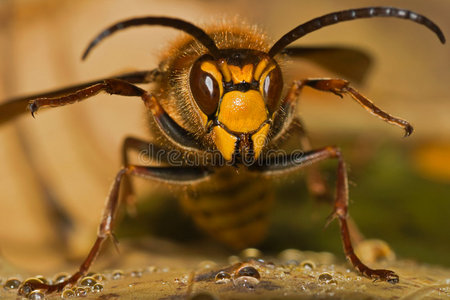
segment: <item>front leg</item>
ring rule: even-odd
[[[409,136],[413,132],[413,128],[410,123],[405,120],[395,117],[382,110],[376,106],[373,102],[353,88],[347,80],[339,79],[325,79],[321,78],[319,79],[307,79],[302,81],[302,85],[303,84],[322,91],[331,92],[341,97],[345,94],[349,94],[355,101],[372,114],[391,124],[399,126],[405,130],[405,137]]]
[[[355,253],[352,245],[348,223],[348,182],[346,168],[340,149],[336,147],[326,147],[318,150],[314,150],[303,153],[294,153],[290,155],[281,155],[274,157],[269,157],[263,160],[261,164],[256,164],[251,167],[251,170],[261,173],[262,175],[273,176],[282,173],[286,173],[299,170],[314,163],[329,159],[337,159],[338,161],[336,189],[336,193],[333,212],[328,220],[328,222],[336,218],[339,220],[342,240],[346,257],[357,270],[367,277],[376,280],[382,280],[391,283],[399,283],[399,276],[392,271],[383,269],[373,269],[362,263]]]
[[[405,132],[405,137],[410,135],[413,131],[413,128],[411,124],[405,120],[391,115],[378,107],[369,99],[350,86],[350,84],[347,80],[341,79],[317,78],[319,79],[306,79],[294,81],[287,93],[286,97],[282,101],[279,109],[274,117],[274,126],[273,139],[277,139],[278,137],[282,136],[285,128],[283,124],[292,117],[295,106],[301,91],[303,87],[308,86],[321,91],[330,92],[341,97],[345,94],[350,95],[355,101],[372,114],[380,118],[386,122],[403,128]]]
[[[192,134],[175,122],[159,103],[157,98],[143,89],[122,79],[114,79],[106,79],[101,82],[96,83],[62,96],[54,97],[45,97],[34,99],[29,101],[29,109],[33,116],[42,107],[58,107],[86,100],[96,95],[101,92],[106,92],[110,94],[133,97],[141,97],[146,107],[150,111],[161,131],[174,145],[187,151],[198,151],[203,152],[202,147]]]
[[[103,82],[110,79],[119,79],[130,83],[137,84],[150,83],[156,81],[162,74],[159,69],[152,69],[154,70],[140,71],[122,74],[108,78],[88,82],[44,93],[22,97],[19,97],[7,100],[0,103],[0,125],[13,119],[26,112],[26,108],[30,100],[41,98],[56,98],[65,95],[74,93],[81,90]]]
[[[208,178],[212,171],[199,167],[154,167],[130,165],[120,170],[117,174],[109,192],[102,215],[100,224],[98,229],[97,238],[88,255],[75,273],[69,278],[62,282],[54,284],[47,284],[37,281],[27,281],[20,287],[19,291],[30,291],[38,289],[44,290],[47,293],[63,290],[65,286],[75,284],[83,276],[87,273],[99,253],[104,242],[109,237],[113,237],[113,228],[120,202],[119,192],[120,186],[125,176],[136,176],[151,180],[163,182],[170,184],[192,185]]]

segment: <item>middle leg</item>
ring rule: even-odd
[[[317,200],[321,202],[328,202],[328,200],[331,200],[327,186],[324,178],[318,166],[312,163],[306,170],[306,181],[308,189],[311,195]],[[301,147],[305,151],[311,151],[313,148],[310,139],[308,135],[304,124],[299,117],[296,117],[293,122],[297,123],[296,129]]]
[[[168,162],[167,156],[170,150],[151,142],[145,141],[141,139],[133,137],[126,137],[122,145],[121,156],[122,166],[126,166],[130,165],[130,161],[129,157],[130,151],[138,151],[138,164],[147,165],[166,165]],[[127,211],[130,215],[135,216],[137,212],[136,211],[135,191],[130,176],[125,175],[121,189],[121,199],[125,200],[126,207]]]

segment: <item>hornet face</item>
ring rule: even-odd
[[[272,124],[272,118],[279,105],[283,84],[281,72],[277,63],[265,53],[253,50],[239,49],[240,50],[231,49],[222,51],[223,58],[215,59],[209,55],[204,55],[195,62],[191,70],[190,79],[190,86],[191,92],[199,108],[205,126],[210,133],[217,148],[226,160],[240,159],[249,162],[255,161],[259,156],[263,147],[266,143]]]

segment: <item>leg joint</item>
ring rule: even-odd
[[[340,148],[336,146],[328,146],[324,149],[329,153],[330,153],[330,157],[335,158],[342,159],[342,153]]]

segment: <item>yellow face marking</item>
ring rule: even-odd
[[[227,63],[225,59],[221,59],[218,64],[219,68],[222,73],[224,77],[225,82],[227,82],[231,81],[231,73]]]
[[[218,149],[221,153],[224,158],[228,161],[230,161],[234,152],[235,148],[235,144],[237,140],[237,137],[229,133],[222,128],[216,125],[213,129],[212,133],[213,133],[212,137],[215,144]]]
[[[201,66],[202,71],[206,72],[212,76],[213,77],[214,77],[218,84],[221,96],[223,93],[222,78],[222,74],[218,69],[216,65],[208,61],[206,61],[202,63]]]
[[[268,62],[268,59],[265,58],[261,60],[256,67],[254,74],[254,78],[255,80],[259,80],[262,73],[267,66]]]
[[[213,77],[218,78],[222,78],[222,76],[220,72],[218,70],[215,64],[212,63],[208,61],[206,61],[201,64],[201,68],[203,71],[208,73],[212,75]]]
[[[269,130],[270,126],[269,124],[265,124],[259,131],[252,135],[253,147],[255,159],[257,159],[258,158],[260,154],[262,149],[266,143],[267,137]]]
[[[237,132],[248,132],[256,130],[268,117],[266,107],[263,99],[260,93],[254,90],[250,90],[246,92],[234,91],[226,93],[223,97],[221,104],[219,108],[218,121],[225,125],[231,130]]]
[[[254,68],[253,64],[246,64],[242,69],[237,66],[231,65],[227,66],[231,72],[231,76],[233,81],[233,83],[237,84],[243,82],[243,81],[247,82],[251,82],[252,81],[253,69]]]

